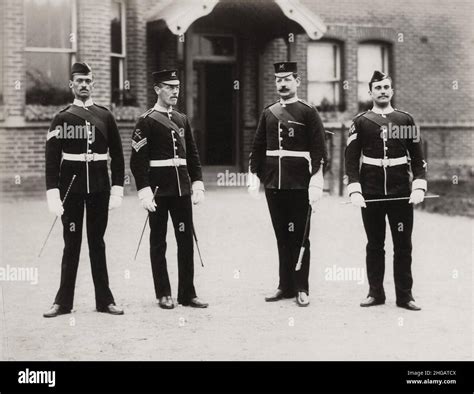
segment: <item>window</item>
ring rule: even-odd
[[[68,85],[70,77],[70,67],[75,59],[76,45],[76,7],[75,0],[25,0],[26,44],[25,50],[26,70],[26,104],[60,105],[71,101],[72,95]]]
[[[308,71],[308,100],[312,105],[316,106],[319,111],[324,112],[343,110],[341,96],[341,45],[333,42],[313,42],[308,45],[307,67]]]
[[[126,58],[126,16],[126,10],[124,0],[113,0],[111,4],[111,17],[110,21],[111,25],[111,79],[112,103],[119,105],[135,105],[134,99],[130,93],[129,87],[125,85],[126,66],[125,62]]]
[[[369,88],[368,84],[373,73],[376,70],[389,73],[389,49],[388,45],[381,43],[361,43],[358,48],[358,92],[359,110],[365,110],[372,107],[372,101],[368,93]]]

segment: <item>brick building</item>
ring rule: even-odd
[[[252,0],[51,0],[1,0],[0,14],[2,37],[0,41],[0,133],[1,190],[3,195],[34,195],[44,193],[44,143],[47,129],[54,113],[72,100],[67,85],[71,62],[84,60],[91,65],[96,78],[95,101],[112,109],[119,123],[128,167],[131,132],[137,116],[155,102],[150,73],[159,68],[179,66],[183,85],[180,107],[190,115],[208,182],[215,181],[216,172],[227,169],[235,172],[246,171],[249,152],[260,111],[275,99],[272,62],[287,60],[298,60],[302,83],[298,95],[318,107],[328,129],[335,133],[328,140],[332,163],[329,179],[332,191],[339,190],[340,157],[349,120],[368,105],[367,82],[374,68],[389,72],[394,77],[395,107],[411,112],[420,125],[428,151],[430,177],[449,177],[456,175],[466,178],[472,175],[473,95],[473,20],[470,0],[429,0],[388,2],[380,0]],[[132,180],[126,192],[135,191]]]

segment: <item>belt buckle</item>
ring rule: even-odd
[[[172,158],[173,165],[176,167],[179,166],[179,158]]]
[[[94,153],[85,153],[85,160],[88,162],[90,162],[94,160]]]
[[[391,162],[391,159],[387,158],[385,159],[381,159],[382,165],[383,167],[387,167],[390,166]]]

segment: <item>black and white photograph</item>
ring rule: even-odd
[[[96,377],[108,375],[114,385],[126,387],[128,366],[145,365],[149,374],[159,375],[160,368],[189,368],[195,378],[214,381],[219,373],[215,363],[266,369],[267,384],[245,386],[249,392],[302,392],[301,379],[309,393],[344,389],[348,392],[458,392],[474,390],[472,377],[464,372],[474,355],[473,241],[474,129],[474,4],[467,0],[0,0],[0,377],[0,392],[69,391],[75,386],[59,371],[96,365]],[[376,387],[368,371],[351,387],[349,381],[365,363],[384,369],[383,387]],[[225,372],[244,392],[245,372]],[[295,381],[286,384],[278,366],[288,366]],[[94,389],[93,382],[78,382],[77,390]]]

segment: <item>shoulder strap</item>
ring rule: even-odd
[[[107,141],[107,128],[105,124],[99,116],[93,112],[80,107],[75,105],[72,105],[65,111],[72,114],[84,120],[89,122],[95,126],[102,133]]]
[[[288,123],[289,120],[294,121],[295,121],[295,118],[287,111],[285,107],[282,106],[280,102],[276,102],[276,103],[270,106],[269,109],[272,113],[279,121],[284,123]]]
[[[371,121],[381,127],[382,126],[386,126],[386,125],[388,122],[388,120],[384,122],[381,118],[382,117],[372,111],[368,111],[364,113],[361,116]]]
[[[179,127],[172,121],[166,116],[159,112],[155,110],[152,111],[152,112],[147,115],[148,116],[157,122],[166,127],[172,129],[179,134]]]

